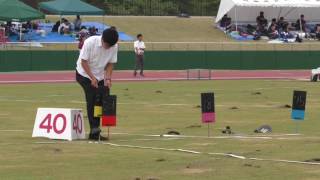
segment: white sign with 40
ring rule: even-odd
[[[38,108],[34,126],[32,137],[46,137],[50,139],[61,139],[66,140],[85,139],[85,130],[83,118],[82,110],[76,109],[54,108]]]

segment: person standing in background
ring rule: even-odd
[[[144,72],[143,74],[144,66],[144,53],[146,46],[145,48],[145,43],[143,41],[143,36],[142,34],[138,34],[137,37],[137,41],[134,42],[134,47],[136,59],[135,69],[134,72],[134,76],[137,76],[137,72],[140,68],[140,76],[144,77]]]
[[[82,21],[80,17],[80,15],[77,15],[75,20],[74,21],[74,30],[78,32],[79,31],[81,30]]]

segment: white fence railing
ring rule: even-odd
[[[249,42],[146,42],[147,51],[320,51],[320,42],[316,41],[317,42],[292,43],[278,44],[270,44],[266,42],[254,42]],[[0,50],[35,50],[64,51],[71,51],[78,50],[78,42],[71,43],[51,42],[10,42],[0,44]],[[119,51],[133,51],[133,42],[119,42]]]

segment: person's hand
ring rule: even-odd
[[[112,83],[111,79],[105,79],[105,83],[104,83],[106,87],[108,87],[110,89],[112,85]]]
[[[96,88],[98,88],[98,82],[96,78],[93,78],[91,81],[91,85]]]

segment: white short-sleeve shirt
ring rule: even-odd
[[[135,53],[139,55],[143,55],[144,54],[144,50],[146,47],[145,48],[145,43],[142,41],[140,41],[138,40],[134,42],[134,47]]]
[[[108,63],[117,63],[118,45],[119,44],[117,44],[113,46],[108,49],[105,49],[102,45],[102,36],[92,36],[85,40],[84,44],[80,52],[79,58],[78,58],[76,70],[77,70],[79,74],[90,79],[89,75],[85,72],[82,66],[81,61],[84,60],[88,61],[88,64],[92,73],[98,81],[100,81],[104,79],[104,74],[105,68]]]

